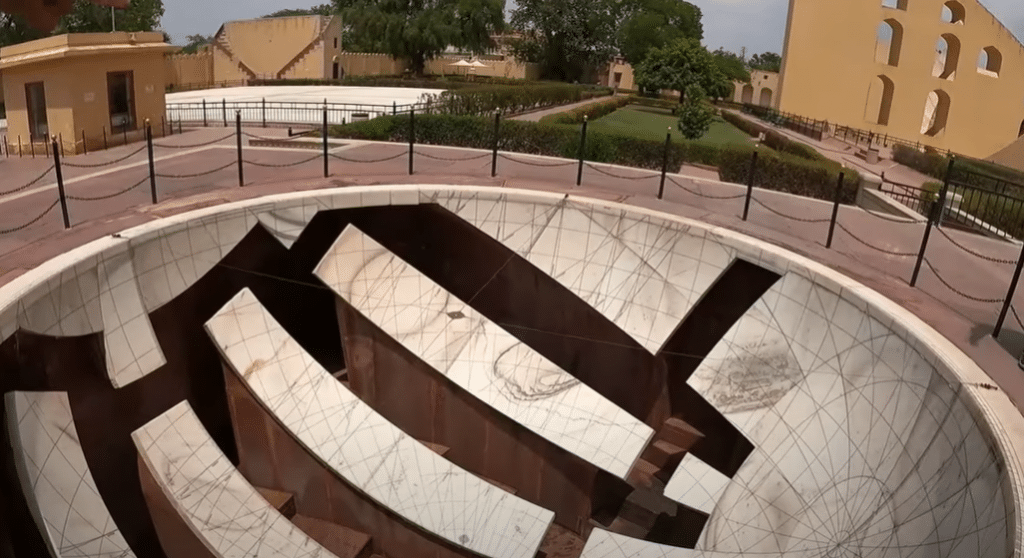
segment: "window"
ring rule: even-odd
[[[942,35],[936,44],[936,55],[933,67],[932,76],[942,79],[951,80],[955,78],[960,52],[960,43],[956,36],[947,33]]]
[[[107,74],[108,98],[111,131],[116,132],[136,129],[135,115],[134,82],[133,71],[126,72],[111,72]]]
[[[933,137],[937,136],[945,129],[948,117],[950,106],[950,97],[945,91],[937,90],[930,93],[927,97],[921,131],[922,134]]]
[[[894,93],[894,84],[891,79],[883,75],[879,75],[872,82],[869,88],[865,112],[865,120],[872,123],[882,125],[888,125]]]
[[[882,0],[882,6],[886,8],[896,9],[906,11],[907,9],[908,0]]]
[[[965,21],[965,10],[963,6],[960,2],[953,0],[945,2],[942,8],[941,19],[942,22],[952,24],[963,25]]]
[[[876,62],[887,64],[891,66],[898,66],[899,62],[903,36],[903,28],[901,24],[893,19],[888,19],[880,24],[877,31],[876,52],[875,58]]]
[[[742,92],[741,102],[745,104],[753,103],[754,88],[748,84],[743,87]]]
[[[767,88],[763,88],[760,93],[759,101],[759,105],[767,107],[771,106],[773,93],[771,89]]]
[[[340,66],[338,62],[333,62],[332,73],[332,79],[336,79],[335,80],[339,79],[340,75],[339,74]]]
[[[49,137],[44,82],[34,82],[25,85],[26,99],[26,104],[29,122],[29,129],[31,141],[44,141]]]
[[[338,47],[338,38],[335,37],[333,40],[333,48],[337,49]]]
[[[994,77],[998,77],[1001,67],[1002,57],[1000,52],[994,47],[991,46],[983,48],[979,56],[977,68],[979,73]]]

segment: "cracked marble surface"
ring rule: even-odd
[[[247,288],[239,293],[206,324],[206,329],[225,358],[251,390],[297,439],[346,481],[404,519],[452,543],[489,557],[512,558],[534,555],[553,519],[553,513],[515,496],[463,470],[391,424],[322,368],[274,319]]]
[[[356,228],[350,225],[344,230],[315,271],[318,277],[341,297],[413,353],[457,385],[530,430],[587,461],[619,477],[625,477],[653,434],[653,430],[557,366],[458,299]]]

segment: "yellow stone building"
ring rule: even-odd
[[[89,149],[102,145],[102,135],[139,137],[146,118],[159,125],[165,110],[164,55],[174,47],[163,42],[163,33],[118,33],[69,34],[45,38],[0,49],[0,60],[8,125],[7,136],[9,144],[23,143],[27,150],[30,142],[43,146],[50,136],[58,136],[62,141],[66,152],[77,153],[83,149],[82,138],[84,132]]]
[[[983,159],[1004,150],[1024,133],[1024,45],[977,0],[790,0],[779,92],[781,111],[883,134],[915,143]]]
[[[750,71],[751,78],[750,83],[734,82],[734,93],[733,102],[742,103],[749,103],[778,109],[779,103],[778,88],[779,80],[779,73],[757,70]]]
[[[341,16],[295,16],[226,22],[216,34],[212,46],[212,74],[217,82],[235,82],[244,83],[259,79],[337,79],[344,73],[340,58],[342,50],[341,39]]]

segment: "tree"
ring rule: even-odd
[[[0,13],[0,47],[12,45],[45,37],[48,34],[31,27],[28,23],[22,16],[5,13]]]
[[[700,9],[691,3],[680,0],[640,0],[631,6],[629,14],[620,28],[617,35],[619,53],[631,64],[635,66],[641,62],[650,49],[662,47],[682,38],[699,41],[703,40],[702,14]]]
[[[435,57],[451,46],[477,53],[481,53],[491,46],[491,35],[503,29],[503,0],[334,0],[335,7],[341,11],[343,20],[350,25],[349,40],[355,45],[372,45],[381,47],[380,51],[397,58],[407,58],[412,70],[418,75],[423,73],[426,61]]]
[[[23,24],[39,32],[44,36],[50,34],[57,25],[60,19],[75,8],[74,0],[0,0],[0,11],[20,17]],[[90,0],[96,4],[123,9],[128,7],[129,0]]]
[[[269,18],[316,15],[325,16],[330,16],[337,13],[335,7],[331,4],[322,4],[304,9],[282,9],[267,15],[262,16],[262,18]]]
[[[752,69],[773,72],[778,72],[781,70],[782,60],[781,56],[772,52],[766,52],[764,53],[752,56],[748,62],[748,66]]]
[[[687,88],[684,101],[679,110],[679,117],[678,128],[683,137],[689,140],[695,140],[701,138],[709,129],[715,115],[713,109],[704,102],[706,94],[699,85],[691,85]]]
[[[729,85],[729,81],[719,69],[712,54],[697,42],[689,39],[680,39],[662,48],[653,48],[641,63],[634,68],[636,82],[644,91],[670,90],[679,92],[681,102],[685,103],[687,94],[699,91],[717,97],[726,96]],[[698,86],[699,90],[692,88]]]
[[[733,53],[720,48],[712,53],[717,66],[722,73],[728,80],[746,83],[750,83],[750,73],[741,57]]]
[[[583,78],[588,71],[606,63],[616,51],[618,25],[628,13],[628,5],[620,0],[518,0],[516,9],[512,12],[511,23],[514,28],[522,31],[526,36],[523,43],[534,43],[529,46],[521,43],[519,51],[534,52],[536,58],[532,60],[541,64],[541,73],[543,77],[565,81],[577,81]]]
[[[97,5],[88,0],[76,0],[71,12],[62,18],[56,29],[55,33],[73,33],[110,32],[113,28],[111,18],[111,9],[106,7]],[[138,32],[152,31],[159,28],[160,20],[164,13],[163,0],[132,0],[125,10],[114,10],[114,23],[117,31]]]
[[[181,52],[187,54],[193,54],[199,51],[203,47],[213,43],[214,39],[213,35],[207,35],[196,34],[186,36],[186,43]]]

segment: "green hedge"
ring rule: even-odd
[[[421,97],[421,102],[430,102],[430,112],[454,115],[481,115],[498,111],[504,114],[523,112],[529,110],[572,103],[600,96],[610,95],[612,91],[608,88],[593,88],[567,84],[542,84],[540,85],[512,86],[499,85],[447,91],[436,94],[426,94]]]
[[[605,116],[627,105],[631,102],[629,97],[614,97],[607,100],[586,105],[567,111],[545,116],[540,119],[541,123],[569,125],[581,124],[585,118],[592,120]]]
[[[760,150],[756,185],[769,189],[829,200],[833,199],[836,179],[840,169],[838,164],[808,161],[793,155]],[[579,127],[503,119],[500,124],[499,150],[574,159],[578,156],[580,136]],[[416,116],[416,143],[487,149],[493,148],[494,120],[488,117],[432,115]],[[590,131],[587,136],[585,157],[588,161],[609,163],[660,171],[665,148],[663,142]],[[695,142],[674,142],[669,146],[669,169],[678,170],[684,162],[718,166],[722,180],[746,184],[752,148],[723,147]],[[385,116],[363,122],[330,127],[332,137],[408,143],[408,117]],[[843,203],[852,203],[861,177],[854,171],[845,169],[846,177]]]
[[[809,161],[826,161],[827,159],[814,149],[806,144],[795,141],[763,125],[744,118],[734,113],[723,110],[722,115],[723,119],[751,136],[756,137],[763,133],[765,137],[763,144],[768,147],[779,152],[788,153]]]
[[[722,117],[725,121],[733,125],[751,137],[757,137],[762,133],[768,134],[769,128],[756,122],[753,122],[729,111],[723,110]]]
[[[954,174],[953,178],[968,185],[986,189],[993,189],[995,182],[992,178],[1010,183],[1019,186],[1021,190],[1008,194],[1019,198],[1024,197],[1024,175],[1021,171],[993,163],[959,156],[954,166]],[[940,180],[944,180],[949,163],[949,159],[945,156],[937,153],[919,151],[915,148],[896,143],[893,148],[893,160],[927,175]],[[973,176],[968,173],[985,175],[987,176]]]

